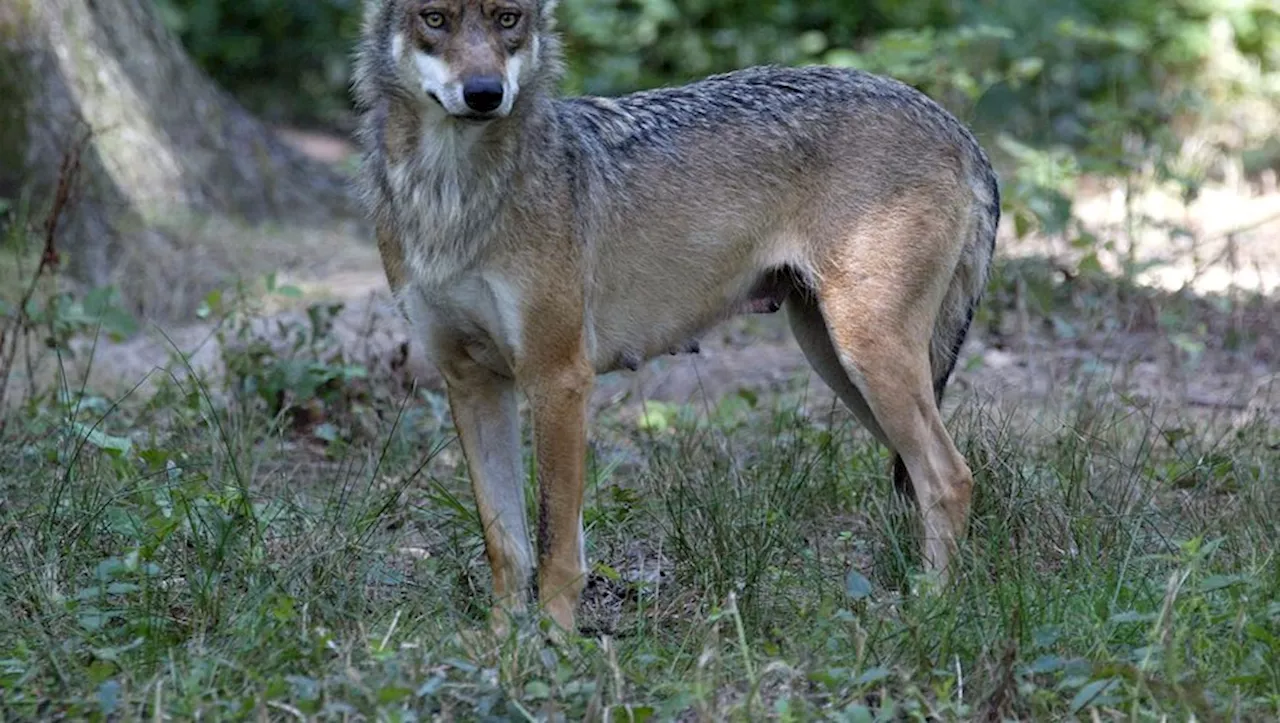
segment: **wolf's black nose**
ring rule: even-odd
[[[463,98],[466,105],[472,110],[479,113],[488,113],[494,111],[502,104],[504,91],[501,78],[496,76],[481,76],[468,79],[463,84]]]

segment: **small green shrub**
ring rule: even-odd
[[[361,0],[156,0],[167,25],[176,32],[198,64],[260,114],[272,120],[332,123],[342,118],[348,106],[347,91],[351,46],[358,34]]]

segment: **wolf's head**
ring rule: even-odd
[[[372,100],[373,96],[392,93],[425,105],[436,105],[453,119],[481,122],[510,115],[521,92],[540,71],[546,43],[553,42],[551,35],[556,0],[366,0],[366,17],[360,51],[357,58],[356,93],[361,100]]]

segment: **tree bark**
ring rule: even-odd
[[[37,210],[49,202],[62,155],[87,136],[73,203],[62,220],[62,246],[72,278],[94,287],[116,282],[127,300],[151,315],[168,316],[190,310],[203,289],[188,289],[181,299],[172,298],[173,279],[156,278],[158,268],[179,269],[193,253],[198,258],[211,229],[280,223],[320,230],[348,221],[362,227],[360,209],[343,176],[287,146],[196,67],[147,0],[0,0],[0,197],[31,192]],[[204,280],[195,286],[216,284],[219,268],[187,269]]]

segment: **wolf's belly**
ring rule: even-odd
[[[730,285],[731,291],[718,290],[709,286],[703,291],[695,287],[672,298],[655,301],[652,296],[630,306],[613,300],[600,305],[601,313],[594,318],[595,351],[594,362],[598,373],[627,369],[635,370],[646,360],[664,354],[698,353],[700,336],[716,324],[740,314],[764,314],[777,312],[796,287],[795,275],[790,269],[771,269]]]

